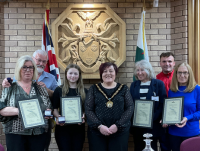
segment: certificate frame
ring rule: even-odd
[[[175,124],[181,124],[181,122],[183,118],[184,101],[184,97],[173,97],[171,98],[166,98],[164,99],[163,108],[162,120],[162,124],[174,125]]]
[[[133,118],[133,124],[131,124],[135,127],[146,128],[152,129],[153,128],[153,124],[154,108],[154,104],[155,104],[154,100],[143,100],[137,99],[139,100],[135,100],[135,106]]]
[[[61,116],[64,116],[65,118],[65,124],[73,124],[82,123],[82,103],[81,98],[80,96],[76,96],[74,97],[71,96],[67,97],[62,97],[60,98],[61,104],[60,102],[61,106],[61,109],[60,107],[61,112]]]
[[[19,115],[22,121],[24,129],[30,129],[36,127],[40,127],[45,125],[44,117],[42,112],[41,107],[39,103],[38,99],[26,99],[28,100],[24,100],[18,101]]]

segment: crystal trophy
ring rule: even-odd
[[[153,141],[149,138],[153,136],[152,134],[148,133],[147,133],[142,136],[147,138],[145,139],[144,140],[146,144],[145,148],[141,151],[154,151],[151,147],[151,141]]]

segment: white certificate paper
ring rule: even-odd
[[[183,99],[182,97],[178,98],[179,97],[175,98],[169,98],[165,99],[163,114],[163,123],[166,124],[173,124],[180,123],[182,119],[182,113],[183,109],[182,111],[183,105]]]
[[[141,127],[152,128],[152,123],[153,113],[154,101],[150,100],[135,100],[135,107],[133,121],[133,126]]]
[[[81,102],[80,97],[71,97],[73,98],[68,97],[70,98],[62,98],[62,116],[66,117],[65,118],[65,120],[66,122],[64,123],[82,123],[82,117]]]
[[[43,125],[45,124],[42,112],[39,104],[38,99],[30,99],[32,100],[27,100],[19,101],[19,106],[22,120],[23,120],[24,127],[25,129],[27,128],[31,128]]]

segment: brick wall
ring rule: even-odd
[[[0,2],[0,82],[6,77],[13,77],[16,60],[21,56],[27,54],[31,55],[35,50],[40,48],[43,19],[47,0],[10,0],[10,2]],[[187,47],[187,0],[159,0],[159,8],[151,8],[151,0],[146,0],[147,13],[146,14],[146,35],[149,52],[150,61],[153,66],[156,73],[160,72],[162,70],[159,66],[159,56],[162,52],[169,51],[174,52],[176,62],[187,61],[188,56]],[[127,42],[126,46],[127,54],[127,60],[120,66],[116,81],[130,86],[132,79],[135,54],[139,24],[143,5],[142,0],[51,0],[50,24],[72,3],[101,3],[109,5],[126,23],[127,27],[126,33]],[[84,83],[87,89],[94,83],[98,83],[100,80],[84,80]],[[52,132],[52,142],[50,147],[52,151],[58,150]],[[1,127],[0,132],[0,143],[5,145],[5,138]],[[133,150],[133,146],[132,137],[129,138],[129,150]],[[88,151],[88,144],[86,139],[84,150]],[[63,71],[61,71],[61,77],[63,77]],[[0,91],[2,88],[0,85]]]

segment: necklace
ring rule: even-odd
[[[178,89],[179,92],[185,92],[186,89],[185,89],[182,91]]]
[[[28,89],[32,86],[28,86],[30,87],[22,87],[27,90]]]
[[[122,83],[116,92],[115,92],[111,98],[108,98],[107,96],[101,89],[98,85],[97,83],[96,86],[98,89],[105,97],[108,101],[106,104],[106,105],[108,108],[112,108],[113,104],[114,103],[110,100],[113,98],[114,98],[114,97],[120,90],[122,88],[123,84]]]
[[[31,87],[31,85],[27,86],[28,87],[23,86],[23,84],[19,82],[18,82],[20,86],[26,90],[30,89]]]

